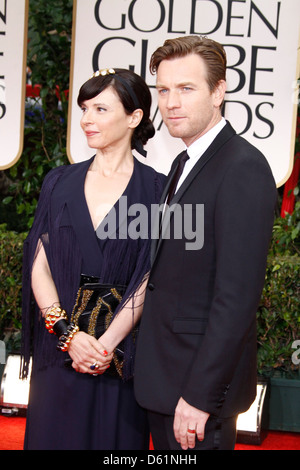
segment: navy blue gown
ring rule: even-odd
[[[123,195],[114,207],[117,217],[116,234],[100,240],[93,228],[84,195],[84,180],[92,160],[56,169],[45,178],[33,226],[24,246],[22,359],[25,377],[29,358],[33,354],[30,394],[27,416],[24,449],[43,450],[149,450],[149,432],[145,411],[139,407],[135,399],[133,389],[134,357],[134,345],[130,343],[131,335],[127,338],[130,358],[124,380],[106,375],[96,376],[78,373],[63,366],[67,354],[56,350],[57,338],[48,333],[33,298],[30,286],[30,274],[37,246],[41,240],[45,249],[53,278],[57,288],[61,304],[70,316],[82,273],[100,277],[100,282],[128,285],[124,300],[128,299],[139,285],[150,268],[151,220],[147,230],[147,235],[134,239],[124,236],[124,230],[135,217],[125,217],[120,204],[131,206],[135,203],[142,203],[147,209],[151,218],[151,204],[158,204],[163,187],[165,177],[135,159],[133,174]],[[33,342],[29,344],[31,322],[34,326]],[[102,227],[101,233],[105,233],[106,227]]]

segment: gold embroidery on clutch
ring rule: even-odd
[[[91,297],[94,291],[90,290],[84,290],[82,295],[81,304],[77,311],[76,315],[74,315],[75,312],[78,305],[81,294],[81,288],[78,293],[76,301],[73,310],[71,318],[71,322],[77,325],[78,323],[78,319],[85,309],[87,304]]]
[[[102,305],[107,306],[108,312],[105,316],[105,328],[106,330],[109,326],[113,317],[113,313],[109,304],[104,301],[102,297],[99,297],[97,301],[96,305],[92,311],[90,316],[88,328],[88,335],[95,336],[95,331],[97,319]],[[76,301],[73,310],[71,318],[71,322],[78,326],[78,320],[80,316],[84,311],[93,293],[93,290],[84,289],[82,294],[81,288],[78,293]],[[118,374],[122,377],[122,373],[123,361],[119,361],[117,356],[118,355],[114,354],[113,359]],[[111,290],[112,295],[121,303],[122,297],[114,287]],[[79,307],[78,306],[80,302],[81,297],[81,303]],[[75,312],[78,307],[77,313]]]
[[[106,306],[108,310],[108,314],[106,314],[105,319],[105,326],[107,329],[107,317],[111,318],[113,314],[110,305],[104,301],[102,297],[99,297],[97,301],[96,305],[92,311],[89,322],[88,330],[88,334],[93,336],[95,335],[95,331],[97,319],[100,310],[102,306],[102,305]]]
[[[115,288],[112,288],[111,291],[115,298],[120,302],[122,301],[122,297]]]

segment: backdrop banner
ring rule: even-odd
[[[0,170],[8,168],[14,165],[21,155],[23,149],[26,78],[27,37],[28,21],[28,10],[29,0],[0,0]]]
[[[110,67],[130,68],[143,77],[151,89],[153,99],[152,116],[157,132],[147,145],[148,154],[147,162],[158,170],[167,173],[173,159],[183,147],[181,140],[170,137],[157,109],[155,78],[149,71],[150,54],[167,39],[190,34],[205,35],[224,44],[228,59],[227,90],[224,113],[237,132],[261,150],[268,159],[278,186],[282,185],[288,178],[292,170],[297,106],[299,99],[298,91],[299,65],[299,32],[300,0],[88,0],[75,0],[74,8],[68,139],[68,156],[71,163],[87,159],[95,152],[88,148],[79,123],[81,114],[76,101],[80,86],[98,69]]]

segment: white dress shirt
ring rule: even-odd
[[[186,163],[182,174],[178,182],[176,190],[177,191],[192,169],[213,141],[218,134],[226,124],[226,120],[223,116],[221,120],[211,129],[197,140],[191,144],[188,148],[186,148],[189,158]]]

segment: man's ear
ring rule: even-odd
[[[224,80],[220,80],[216,86],[216,87],[213,93],[215,98],[215,103],[216,107],[220,107],[222,104],[224,100],[227,87],[226,81]]]

